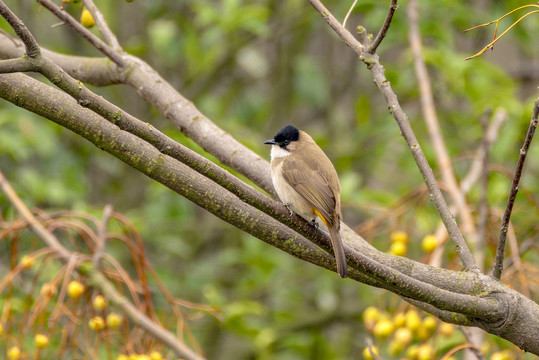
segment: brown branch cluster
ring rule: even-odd
[[[27,56],[0,61],[0,97],[53,121],[87,139],[92,143],[231,224],[284,251],[324,268],[335,270],[334,259],[322,249],[331,250],[327,234],[314,228],[298,217],[289,218],[286,208],[242,182],[216,165],[172,140],[157,130],[93,93],[69,74],[104,85],[108,83],[124,83],[136,89],[139,96],[150,103],[187,135],[222,162],[240,172],[269,193],[273,194],[267,162],[220,129],[201,113],[147,64],[135,57],[125,54],[110,35],[105,23],[98,25],[107,42],[101,41],[49,0],[38,1],[104,53],[113,63],[100,59],[82,59],[41,51],[26,28],[19,27],[15,16],[0,0],[0,13],[10,22],[25,45]],[[376,47],[357,41],[318,0],[311,0],[312,4],[367,66],[399,127],[425,180],[432,199],[467,271],[457,272],[430,267],[405,258],[395,257],[377,251],[344,225],[343,234],[351,279],[390,290],[447,321],[470,326],[477,326],[510,340],[529,351],[539,354],[539,345],[534,341],[538,336],[536,329],[539,318],[537,304],[478,272],[473,258],[440,191],[435,178],[393,90],[385,77],[383,68],[375,51],[388,28],[397,5],[393,2]],[[7,73],[38,71],[61,90],[56,89],[22,74]],[[90,65],[88,70],[78,72],[73,70],[80,59]],[[20,55],[20,50],[0,49],[6,57]],[[517,323],[528,331],[523,333],[510,325]],[[56,103],[63,104],[62,115],[55,110]],[[99,273],[94,277],[99,282]],[[61,247],[54,247],[61,253]]]

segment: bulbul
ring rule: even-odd
[[[337,173],[332,163],[323,151],[307,133],[291,125],[287,125],[278,131],[272,139],[263,143],[272,145],[271,154],[271,174],[274,187],[281,201],[291,210],[306,220],[315,224],[318,216],[328,228],[335,256],[338,274],[344,279],[347,275],[347,263],[339,231],[342,217],[341,209],[340,184]]]

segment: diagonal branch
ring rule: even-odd
[[[443,181],[447,187],[447,191],[456,205],[459,214],[462,221],[463,228],[463,232],[475,240],[477,237],[477,231],[473,219],[472,213],[468,205],[464,194],[459,187],[445,143],[440,127],[437,115],[428,71],[422,56],[422,45],[418,22],[418,9],[417,0],[410,0],[407,7],[407,12],[409,23],[409,40],[411,47],[416,75],[418,81],[420,98],[423,115],[439,165]]]
[[[431,168],[412,129],[407,116],[402,109],[396,95],[392,89],[390,84],[385,76],[383,67],[380,63],[377,54],[370,54],[365,50],[365,46],[355,39],[353,35],[343,27],[325,6],[318,0],[309,0],[311,4],[322,16],[330,26],[358,56],[360,60],[364,62],[373,75],[375,83],[384,97],[389,110],[396,121],[429,190],[430,197],[440,216],[449,234],[451,239],[456,245],[456,250],[466,270],[477,272],[478,269],[474,259],[444,199]]]
[[[517,194],[522,173],[528,150],[538,124],[539,110],[539,99],[537,99],[534,104],[533,113],[530,123],[522,148],[521,148],[507,202],[506,208],[503,215],[499,237],[496,252],[492,275],[496,279],[500,279],[503,269],[503,263],[505,251],[505,244],[511,215],[515,200]]]
[[[117,51],[123,51],[116,37],[110,29],[103,15],[96,6],[92,0],[82,0],[84,5],[90,12],[97,25],[98,28],[106,42],[111,48]]]
[[[371,45],[368,50],[369,53],[374,54],[381,43],[385,37],[390,26],[393,16],[395,12],[399,7],[397,4],[397,0],[392,0],[389,8],[388,13],[382,26],[382,27],[373,41]]]
[[[80,34],[87,40],[97,49],[119,66],[122,67],[126,65],[125,61],[120,53],[117,52],[111,47],[92,33],[77,21],[63,9],[50,0],[36,0],[39,3],[50,11],[65,23],[72,27],[76,32]]]
[[[29,110],[44,116],[61,125],[77,133],[106,151],[229,223],[277,248],[309,262],[335,271],[335,261],[331,256],[319,249],[316,245],[320,246],[327,250],[331,249],[329,238],[324,234],[323,242],[314,236],[315,245],[289,228],[265,214],[242,202],[226,190],[179,162],[163,154],[142,140],[126,132],[117,131],[116,127],[90,111],[82,108],[69,96],[59,91],[22,74],[0,74],[0,96]],[[349,246],[345,246],[346,254],[351,268],[356,269],[350,272],[352,278],[365,283],[390,290],[400,295],[430,303],[439,308],[481,318],[488,322],[493,321],[506,314],[500,307],[500,303],[491,298],[464,294],[460,284],[460,291],[446,290],[442,286],[450,287],[452,282],[447,276],[432,277],[433,268],[425,269],[425,279],[418,279],[422,265],[407,259],[396,261],[393,268],[387,264],[388,255],[377,253],[370,254],[367,248],[364,254]],[[64,104],[62,113],[58,114],[55,107],[58,102]],[[444,279],[439,283],[441,287],[427,283],[433,279]],[[469,285],[471,293],[477,290],[472,280]],[[458,284],[462,282],[462,274],[455,275]],[[399,264],[406,272],[413,268],[413,274],[407,274],[400,269]],[[408,266],[400,261],[409,262]],[[82,112],[74,111],[78,107]]]

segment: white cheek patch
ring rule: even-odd
[[[272,160],[288,156],[290,155],[290,152],[289,151],[282,148],[278,145],[272,145],[271,154],[271,158]]]

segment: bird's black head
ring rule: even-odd
[[[278,145],[283,148],[287,146],[291,142],[299,140],[299,130],[295,127],[291,125],[287,125],[281,129],[275,134],[274,139],[266,141],[264,144]]]

